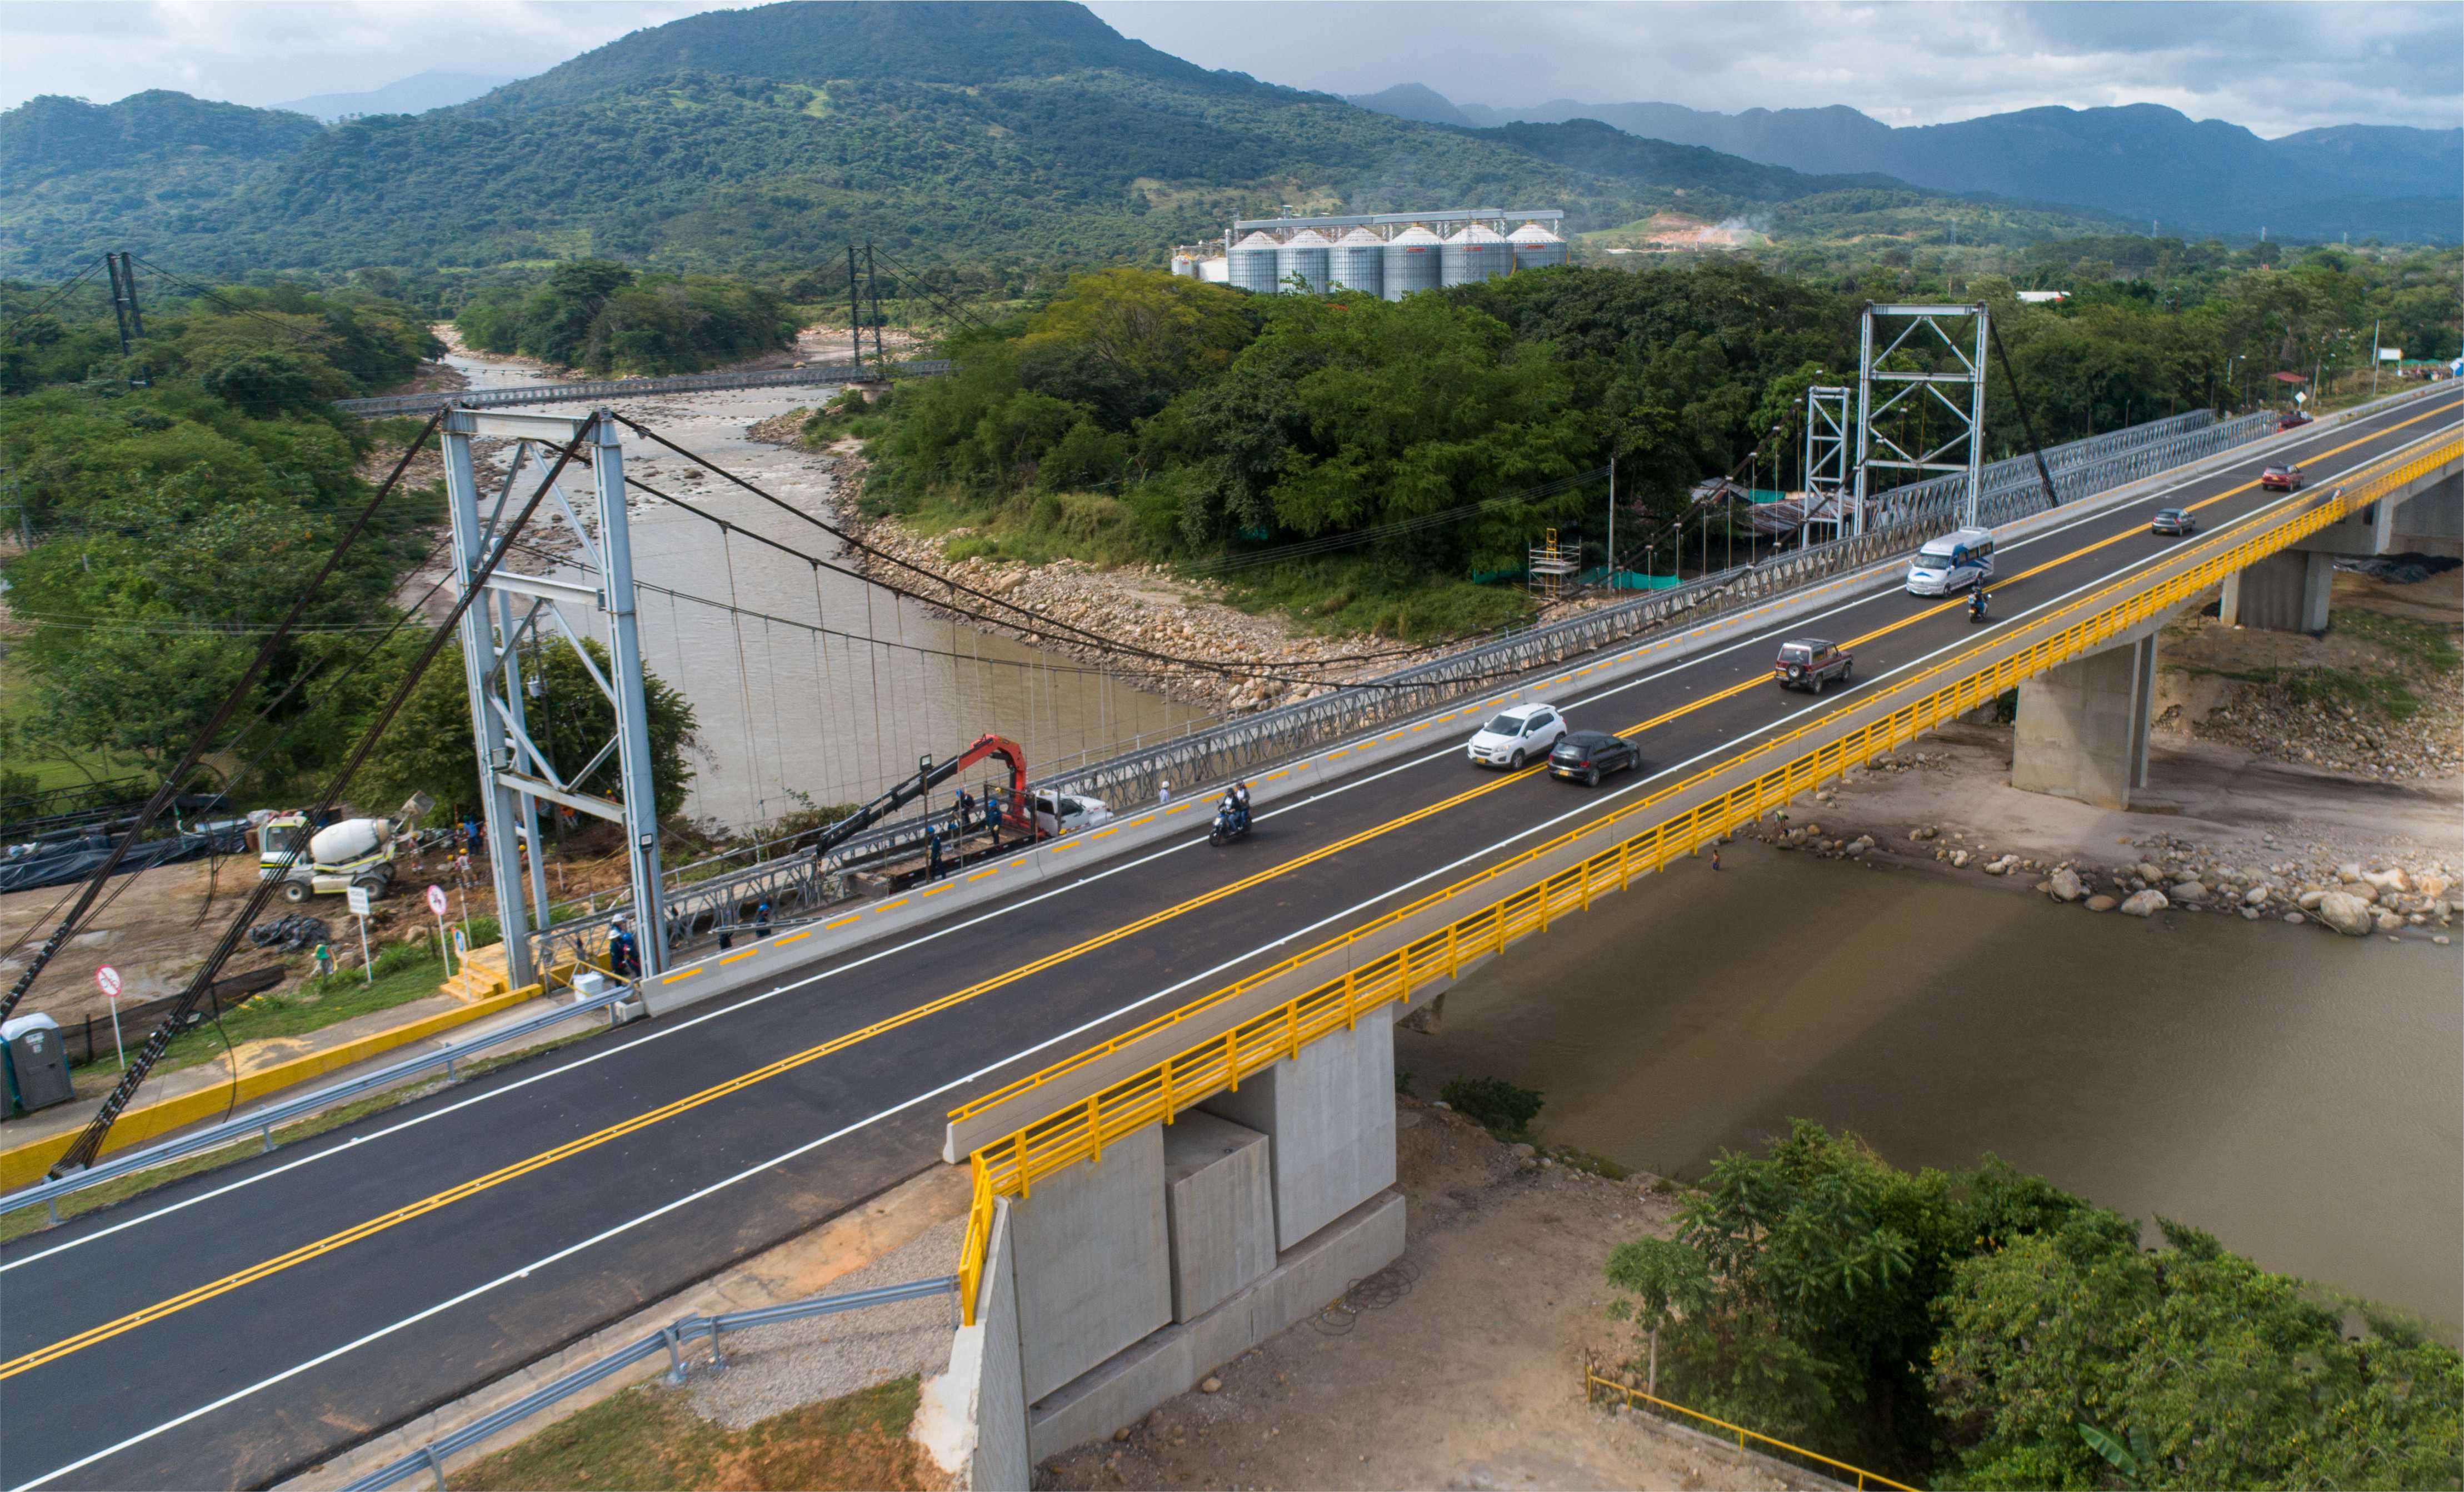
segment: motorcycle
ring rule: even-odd
[[[1972,623],[1985,623],[1990,621],[1990,609],[1988,593],[1981,588],[1970,594],[1969,612],[1969,620]]]
[[[1222,806],[1218,809],[1208,835],[1210,845],[1219,846],[1245,837],[1250,826],[1239,818],[1230,806]]]

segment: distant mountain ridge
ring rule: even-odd
[[[515,80],[505,77],[430,70],[363,92],[326,94],[292,100],[278,107],[330,123],[348,118],[381,114],[418,114],[469,101]]]
[[[2041,107],[1944,124],[1894,128],[1846,106],[1721,113],[1659,102],[1586,103],[1562,99],[1517,110],[1455,102],[1418,83],[1350,100],[1400,117],[1469,128],[1594,119],[1635,136],[1694,145],[1817,175],[1881,173],[1926,188],[2078,207],[2171,226],[2178,230],[2332,238],[2341,233],[2456,243],[2464,234],[2464,130],[2352,125],[2308,130],[2272,142],[2225,121],[2199,121],[2152,103],[2086,109]]]
[[[1391,211],[1478,203],[1563,207],[1583,226],[1625,225],[1670,208],[1713,215],[1813,202],[1874,182],[1832,180],[1581,122],[1483,131],[1434,128],[1228,72],[1210,72],[1122,36],[1077,4],[882,4],[844,0],[710,11],[632,35],[464,103],[416,114],[374,113],[321,129],[304,116],[198,105],[225,122],[262,115],[290,148],[228,166],[225,192],[165,194],[134,175],[104,198],[64,175],[48,195],[0,198],[0,262],[45,266],[137,233],[200,270],[497,264],[599,255],[665,267],[823,273],[830,245],[860,236],[899,253],[1039,264],[1146,260],[1282,203]],[[0,116],[0,153],[38,121],[93,106],[52,99]],[[1886,202],[1860,202],[1850,213],[1924,212],[1942,200],[1889,182]]]

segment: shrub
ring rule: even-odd
[[[1506,1142],[1529,1142],[1529,1125],[1543,1108],[1543,1094],[1500,1079],[1484,1077],[1451,1079],[1441,1088],[1441,1098],[1452,1108],[1482,1125],[1493,1137]]]

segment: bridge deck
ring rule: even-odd
[[[172,1186],[0,1249],[0,1486],[253,1485],[277,1478],[568,1341],[933,1164],[947,1108],[1386,909],[1740,750],[1972,640],[1957,602],[1923,602],[1893,590],[1759,631],[1677,666],[1558,699],[1576,728],[1639,732],[1645,767],[1598,789],[1472,770],[1455,741],[1263,813],[1256,835],[1221,850],[1198,839],[1088,867],[1087,874],[784,976],[775,987],[519,1065],[289,1150]],[[2314,486],[2429,433],[2454,429],[2464,402],[2444,395],[2261,444],[2224,469],[2046,531],[2004,550],[1997,614],[2012,620],[2146,563],[2174,544],[2145,533],[2153,508],[2198,505],[2208,534],[2292,500],[2255,489],[2258,466],[2293,450],[2311,467]],[[1856,647],[1859,688],[1815,698],[1771,689],[1767,672],[1777,633],[1829,635]],[[864,1029],[956,994],[957,1002],[865,1036]]]

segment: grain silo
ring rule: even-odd
[[[1341,237],[1329,252],[1329,276],[1327,288],[1355,291],[1375,296],[1382,293],[1386,244],[1366,227],[1356,227]]]
[[[1257,293],[1273,293],[1276,284],[1279,245],[1270,234],[1261,230],[1252,232],[1233,246],[1228,252],[1228,281],[1233,287]]]
[[[1475,283],[1507,273],[1511,269],[1511,248],[1505,236],[1481,224],[1471,224],[1444,241],[1441,253],[1441,285],[1447,287]]]
[[[1195,257],[1186,251],[1174,252],[1170,266],[1171,274],[1177,277],[1197,277],[1198,274]]]
[[[1328,238],[1311,229],[1303,229],[1287,239],[1279,249],[1276,266],[1276,289],[1282,292],[1321,293],[1327,288],[1330,270],[1330,246]],[[1291,282],[1296,275],[1304,283],[1297,287]]]
[[[1569,260],[1568,245],[1562,237],[1535,223],[1527,223],[1507,235],[1510,248],[1513,269],[1517,272],[1567,264]]]
[[[1440,288],[1441,279],[1442,242],[1432,230],[1416,224],[1394,235],[1384,246],[1382,295],[1387,300],[1398,300],[1412,292]]]
[[[1198,278],[1203,282],[1213,284],[1228,284],[1228,260],[1221,253],[1196,260],[1195,268]]]

